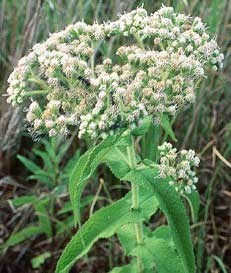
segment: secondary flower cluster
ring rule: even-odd
[[[195,151],[191,150],[182,150],[178,152],[176,148],[173,148],[171,143],[165,142],[160,146],[158,148],[160,152],[160,156],[159,175],[164,178],[169,177],[172,179],[169,182],[170,185],[174,186],[177,191],[182,192],[191,193],[191,191],[196,189],[195,185],[198,181],[196,174],[193,170],[194,167],[198,167],[200,160],[195,154]]]
[[[23,104],[27,111],[26,119],[31,125],[31,131],[42,132],[47,131],[51,137],[60,134],[67,134],[76,125],[79,129],[79,137],[104,137],[118,130],[139,124],[147,114],[158,121],[159,115],[163,113],[174,115],[177,110],[186,103],[193,103],[195,96],[195,87],[199,80],[205,76],[205,69],[209,66],[215,70],[222,67],[223,54],[220,53],[216,41],[210,38],[200,18],[191,18],[183,14],[176,14],[172,7],[164,7],[149,16],[143,7],[121,15],[117,21],[91,25],[81,22],[69,26],[63,31],[52,34],[45,42],[35,45],[30,53],[21,59],[9,78],[8,101],[14,105]],[[100,55],[99,49],[102,42],[106,43],[114,35],[127,37],[126,45],[117,48],[117,57],[113,55],[113,60]]]

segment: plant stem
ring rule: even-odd
[[[50,91],[46,90],[32,90],[34,91],[27,92],[23,95],[24,97],[27,96],[39,95],[43,94],[46,94]]]
[[[140,46],[140,48],[144,49],[144,45],[141,38],[140,37],[138,33],[134,33],[134,36],[137,41],[139,46]]]
[[[127,147],[127,151],[128,155],[129,165],[132,170],[136,169],[137,165],[135,153],[134,142],[133,136],[132,138],[132,143],[131,145]],[[133,183],[131,184],[132,202],[132,209],[134,210],[138,210],[139,208],[139,187],[137,184]],[[134,225],[136,236],[137,245],[142,245],[143,243],[143,229],[142,222],[138,222],[140,223],[135,223]],[[142,260],[139,254],[138,254],[137,258],[137,262],[138,272],[141,273],[143,272],[143,267]]]

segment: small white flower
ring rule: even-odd
[[[36,118],[36,116],[33,112],[29,111],[28,112],[26,116],[26,120],[29,122],[33,122]]]
[[[99,94],[99,98],[104,98],[106,96],[106,92],[105,91],[101,91]]]
[[[85,117],[86,122],[87,121],[90,121],[92,117],[92,116],[89,112]]]
[[[29,109],[31,112],[36,112],[39,108],[39,104],[35,101],[34,101],[30,104]]]
[[[39,119],[35,119],[37,120],[34,120],[34,128],[35,130],[40,128],[43,124],[43,121]]]
[[[82,130],[86,128],[88,124],[88,122],[87,121],[83,121],[83,123],[82,121],[79,127],[81,131]]]
[[[93,130],[96,128],[96,124],[93,122],[92,121],[89,125],[89,127],[92,131]]]
[[[185,188],[184,188],[186,193],[190,194],[192,190],[191,191],[191,187],[187,185]]]
[[[52,137],[56,136],[57,134],[56,130],[55,129],[51,129],[50,131],[49,129],[49,136]]]
[[[196,67],[195,70],[195,74],[198,76],[204,76],[204,69],[201,67]]]
[[[193,159],[194,163],[194,164],[196,167],[199,166],[200,161],[199,157],[196,157]]]
[[[54,122],[51,120],[45,120],[45,127],[48,128],[52,128],[54,126]]]

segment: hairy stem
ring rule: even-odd
[[[139,187],[137,184],[133,183],[131,184],[132,202],[132,209],[134,209],[138,210],[139,208]],[[133,137],[132,140],[132,145],[130,145],[127,149],[129,164],[131,169],[135,169],[137,166],[135,154],[134,141]],[[134,225],[136,236],[137,245],[139,245],[143,244],[143,229],[142,222],[138,222],[140,223],[135,223]],[[137,258],[137,262],[138,272],[141,273],[143,272],[143,266],[141,257],[138,254]]]

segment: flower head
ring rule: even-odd
[[[195,151],[191,150],[184,150],[177,152],[177,149],[172,147],[172,144],[165,142],[157,148],[160,152],[159,176],[165,178],[169,176],[170,180],[169,184],[175,187],[176,190],[182,193],[184,192],[189,193],[196,189],[195,185],[198,181],[196,174],[193,169],[199,165],[200,159],[195,155]]]
[[[200,18],[192,18],[183,14],[175,13],[172,7],[164,7],[152,14],[148,15],[145,9],[141,8],[122,14],[117,21],[91,25],[81,22],[69,26],[63,31],[51,34],[45,42],[35,45],[30,53],[21,59],[9,78],[8,101],[14,105],[22,104],[29,109],[26,118],[32,125],[35,131],[47,131],[51,137],[59,133],[68,134],[74,125],[79,127],[79,137],[103,137],[118,130],[139,124],[146,116],[151,116],[155,121],[163,113],[173,116],[179,108],[188,103],[194,103],[196,83],[205,76],[207,67],[211,66],[214,70],[222,67],[223,55],[219,51],[216,41],[210,38]],[[130,44],[123,45],[117,49],[117,58],[96,58],[97,45],[102,41],[107,42],[113,36],[124,36],[134,41]]]

